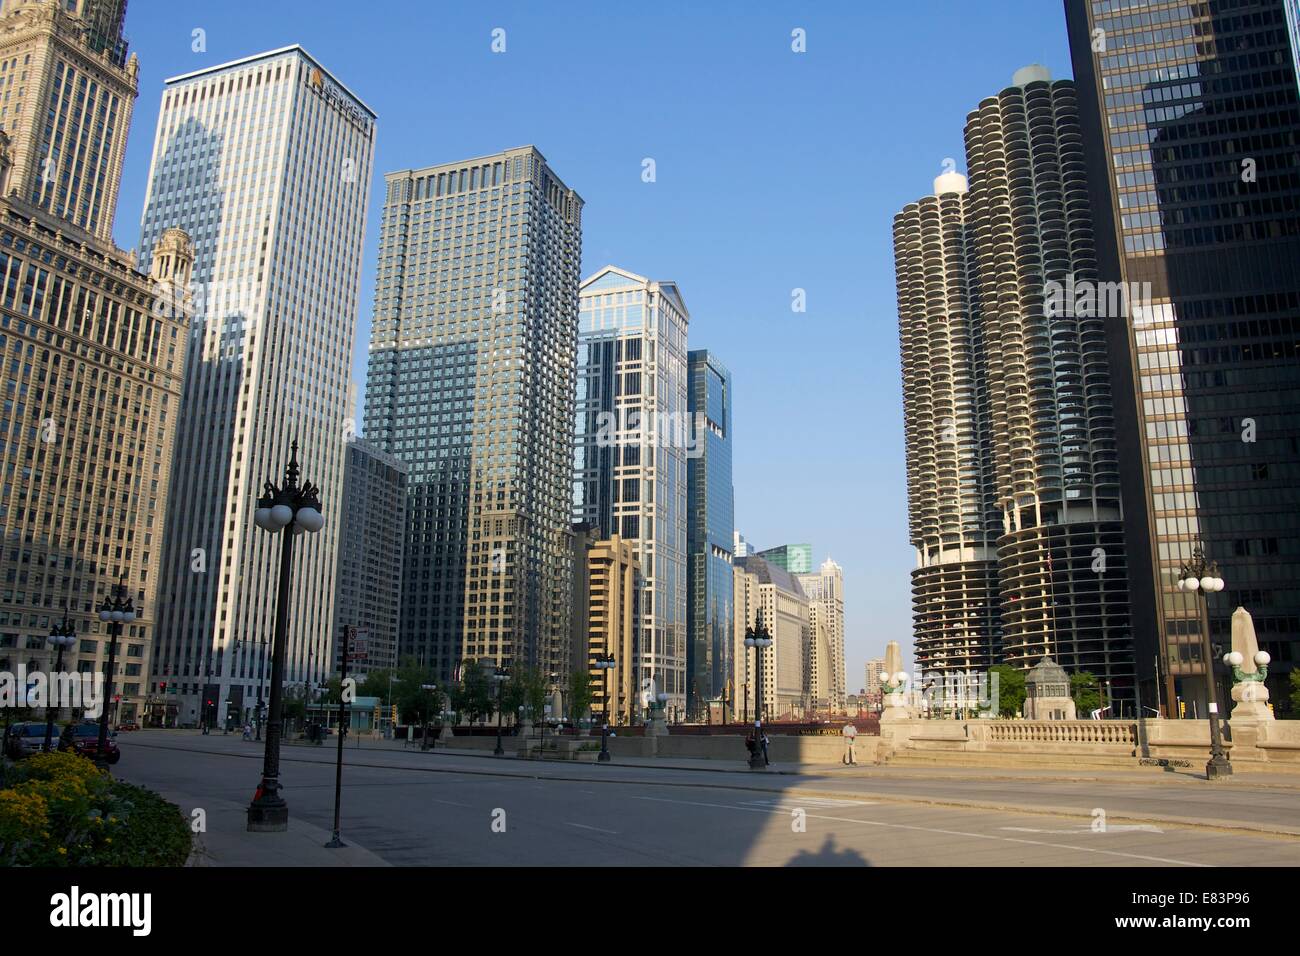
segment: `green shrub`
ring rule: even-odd
[[[187,822],[177,807],[149,790],[111,779],[87,759],[67,752],[35,755],[12,770],[0,791],[0,866],[183,866],[190,850],[191,833]]]

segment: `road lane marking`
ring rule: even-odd
[[[1091,824],[1081,824],[1076,827],[1064,829],[1043,829],[1024,827],[1001,827],[1001,830],[1033,833],[1048,834],[1056,833],[1063,834],[1082,834],[1094,832],[1099,833],[1140,831],[1163,834],[1165,831],[1151,824],[1140,824],[1128,825],[1108,824],[1103,830],[1094,830]]]
[[[1044,841],[952,830],[948,829],[828,816],[820,814],[807,814],[809,818],[895,829],[1037,846],[1176,865],[1203,868],[1211,868],[1215,865],[1090,847],[1081,847],[1068,844],[1060,844]],[[718,804],[634,795],[632,799],[680,804],[759,813],[785,813],[781,811],[733,804]]]
[[[565,825],[614,835],[618,835],[617,831],[610,830],[578,823],[566,822]]]
[[[779,798],[742,801],[742,805],[765,807],[796,808],[812,807],[822,809],[832,809],[878,805],[873,802],[867,801],[845,800],[826,798],[814,798],[804,799],[787,796]]]

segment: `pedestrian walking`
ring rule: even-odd
[[[769,738],[765,731],[760,731],[761,748],[765,766],[770,765],[769,754]]]
[[[854,750],[854,744],[857,733],[856,726],[851,722],[845,724],[842,729],[842,734],[845,740],[846,747],[842,762],[846,765],[856,765]]]
[[[247,741],[252,739],[252,728],[250,724],[246,722],[243,728],[243,739]]]

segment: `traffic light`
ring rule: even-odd
[[[398,710],[397,705],[392,705],[391,708],[390,720],[393,725],[396,725],[398,720]]]

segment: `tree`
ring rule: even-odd
[[[1070,675],[1070,681],[1071,695],[1074,700],[1079,717],[1090,716],[1092,711],[1100,707],[1100,694],[1097,679],[1091,672],[1081,671]]]
[[[997,708],[1000,716],[1013,717],[1022,711],[1026,695],[1025,673],[1011,665],[999,664],[989,668],[989,675],[996,674],[998,678],[997,697]]]
[[[364,681],[359,682],[357,696],[375,697],[386,700],[389,692],[389,676],[396,673],[387,669],[378,669],[368,673]]]
[[[517,678],[523,697],[523,704],[527,713],[534,722],[540,721],[544,718],[546,700],[548,695],[548,686],[546,678],[540,671],[532,667],[525,667],[517,672]]]
[[[305,719],[306,714],[305,687],[301,685],[286,686],[282,693],[281,716],[283,720],[294,721]]]
[[[413,657],[406,657],[399,666],[393,681],[393,704],[397,707],[400,721],[404,724],[423,724],[429,716],[441,710],[441,691],[425,691],[422,686],[436,683],[436,676],[432,668],[423,665]]]
[[[454,710],[468,717],[471,723],[477,721],[480,716],[490,716],[494,711],[494,701],[488,674],[481,661],[471,660],[464,663],[462,670],[462,679],[458,692],[454,692]]]
[[[1300,714],[1300,669],[1292,669],[1289,676],[1289,710],[1291,717]]]
[[[525,702],[525,692],[522,684],[515,674],[502,685],[499,705],[503,716],[509,716],[518,723],[520,711]]]
[[[586,669],[575,669],[570,673],[569,686],[570,716],[574,722],[575,728],[580,720],[586,716],[594,696],[592,686],[591,675]]]

